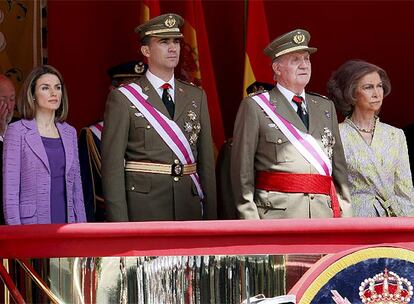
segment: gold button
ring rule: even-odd
[[[278,144],[281,144],[282,143],[282,139],[280,137],[277,141]]]
[[[175,159],[174,162],[175,164],[179,164],[179,160],[177,159]]]
[[[151,125],[147,125],[146,128],[146,129],[150,129],[151,127]]]
[[[172,179],[176,182],[180,181],[179,180],[179,177],[175,177]]]
[[[131,190],[135,190],[135,187],[133,186],[132,185]]]

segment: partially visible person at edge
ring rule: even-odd
[[[106,217],[102,188],[101,151],[101,136],[104,124],[103,119],[93,124],[80,130],[78,143],[79,147],[79,156],[83,190],[86,215],[88,222],[104,222]],[[133,82],[144,74],[146,70],[146,66],[143,62],[131,61],[114,66],[108,69],[108,74],[111,80],[110,90],[117,88],[122,85]]]
[[[15,88],[11,80],[7,76],[0,74],[0,167],[2,167],[3,157],[3,145],[4,135],[8,125],[11,121],[13,114],[15,106]],[[0,187],[0,211],[0,224],[4,224],[2,192],[3,185],[2,184],[2,176],[1,174]]]
[[[230,168],[231,164],[232,138],[228,138],[221,147],[221,148],[217,158],[216,167],[217,191],[218,200],[217,203],[217,207],[218,219],[230,220],[231,219],[238,219],[238,212],[234,202],[234,196],[231,184],[231,177]],[[266,91],[269,91],[274,88],[274,84],[259,81],[255,81],[246,88],[246,92],[249,96]]]
[[[166,14],[154,18],[136,28],[141,44],[141,51],[148,63],[148,69],[144,76],[133,83],[111,91],[106,104],[102,142],[102,178],[106,212],[108,221],[190,220],[217,219],[217,210],[213,147],[206,94],[203,90],[193,85],[175,79],[174,70],[179,61],[182,35],[180,28],[184,21],[181,16],[174,14]]]
[[[389,94],[391,90],[389,78],[383,69],[373,64],[360,60],[350,60],[345,63],[334,72],[329,81],[327,87],[329,95],[346,118],[339,128],[344,147],[353,206],[355,216],[376,217],[414,215],[414,194],[406,141],[403,131],[384,123],[380,122],[378,116],[383,102],[383,98]]]
[[[306,30],[298,29],[282,35],[271,42],[264,51],[271,59],[276,85],[272,90],[247,97],[241,102],[234,128],[231,161],[231,172],[233,189],[240,218],[245,219],[302,218],[323,218],[347,216],[352,215],[348,185],[345,159],[339,133],[336,113],[333,103],[325,97],[304,90],[311,77],[311,67],[310,54],[315,52],[317,48],[309,47],[310,34]]]
[[[86,221],[83,198],[78,155],[76,130],[65,122],[68,112],[68,99],[66,89],[61,75],[53,66],[43,65],[33,69],[26,79],[20,92],[17,103],[18,111],[22,119],[9,125],[5,135],[3,161],[3,188],[4,214],[7,225],[29,224],[72,223]]]

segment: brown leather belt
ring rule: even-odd
[[[127,161],[125,164],[125,171],[139,172],[143,173],[166,174],[176,177],[180,177],[180,176],[193,174],[197,172],[197,164],[195,163],[186,165],[179,163],[175,163],[171,165],[169,164],[151,163],[147,162]]]

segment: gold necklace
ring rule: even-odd
[[[366,129],[359,126],[351,119],[353,118],[350,118],[350,120],[352,123],[357,129],[359,131],[363,133],[373,134],[375,130],[376,122],[376,117],[374,117],[373,124],[372,128],[370,129]]]

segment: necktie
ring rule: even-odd
[[[294,101],[298,107],[297,112],[298,115],[308,130],[309,126],[309,117],[308,115],[302,108],[303,97],[301,96],[295,95],[292,99],[293,103]]]
[[[168,93],[168,89],[172,87],[171,86],[169,83],[166,83],[161,86],[162,90],[163,88],[162,100],[172,120],[174,116],[175,106],[170,94]]]

